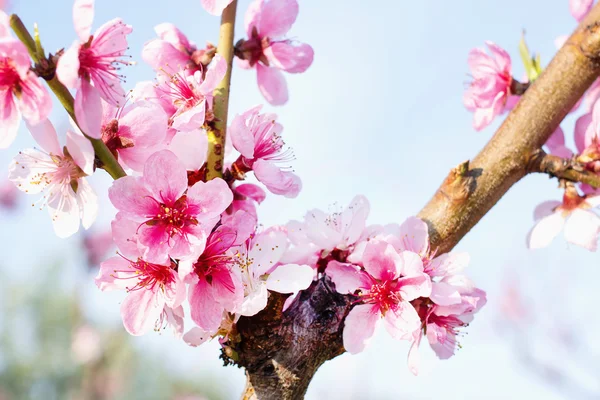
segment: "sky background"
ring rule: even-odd
[[[293,148],[297,158],[293,167],[303,180],[303,191],[294,201],[270,195],[260,208],[260,219],[266,226],[300,218],[311,208],[331,209],[333,204],[346,205],[355,194],[365,194],[371,202],[370,223],[400,222],[421,210],[451,168],[472,157],[487,143],[499,121],[479,134],[471,128],[471,115],[462,106],[462,94],[469,79],[466,61],[469,50],[490,39],[511,52],[515,78],[524,75],[516,47],[524,28],[530,49],[541,54],[545,65],[555,52],[554,39],[575,29],[575,22],[568,12],[568,0],[408,1],[300,0],[300,14],[289,36],[313,45],[316,61],[305,74],[287,76],[291,100],[283,107],[264,109],[276,112],[285,128],[284,139]],[[532,252],[525,249],[525,236],[533,224],[533,207],[545,200],[561,198],[556,181],[532,175],[515,185],[456,248],[472,254],[468,275],[488,293],[488,305],[478,314],[461,341],[463,348],[450,360],[440,362],[426,344],[421,346],[422,364],[420,377],[412,376],[405,365],[409,344],[391,340],[384,331],[376,335],[370,348],[358,356],[343,355],[325,364],[317,373],[307,393],[307,399],[343,398],[366,399],[427,399],[442,396],[446,399],[557,399],[582,398],[581,393],[600,393],[600,381],[593,373],[596,365],[570,366],[572,353],[560,354],[551,340],[554,327],[534,332],[524,343],[543,359],[555,359],[567,366],[564,373],[577,375],[577,393],[560,391],[523,364],[512,335],[499,327],[499,312],[507,278],[520,281],[530,304],[539,304],[531,314],[550,321],[560,310],[566,325],[586,322],[578,342],[600,334],[597,318],[587,301],[595,290],[589,280],[596,268],[597,255],[566,244],[561,234],[549,248]],[[4,273],[15,283],[37,278],[39,270],[57,259],[66,264],[65,285],[77,285],[84,296],[89,318],[100,323],[119,323],[119,303],[124,296],[100,293],[93,284],[93,275],[85,272],[83,256],[77,251],[81,236],[60,240],[54,235],[47,212],[28,207],[17,216],[1,214],[0,246]],[[126,69],[128,90],[138,81],[155,77],[140,55],[143,44],[154,37],[153,27],[162,22],[173,22],[197,44],[217,41],[219,20],[203,11],[198,0],[152,1],[136,0],[97,0],[94,28],[117,16],[133,26],[129,52],[139,64]],[[232,400],[238,398],[246,381],[242,370],[221,365],[216,342],[192,349],[166,332],[135,339],[139,347],[183,374],[211,376],[230,390]],[[13,0],[13,9],[30,28],[37,21],[46,51],[68,47],[76,37],[71,16],[72,0]],[[258,91],[254,72],[233,70],[230,117],[264,101]],[[93,229],[105,229],[114,213],[105,194],[110,178],[101,171],[90,179],[103,201],[99,219]],[[7,165],[17,150],[34,144],[24,127],[13,147],[0,153],[0,165]],[[65,126],[65,112],[56,105],[51,116],[56,126]],[[571,142],[573,119],[562,124]],[[239,11],[242,17],[250,1],[240,0]],[[242,37],[243,27],[238,17],[236,40]],[[24,198],[25,204],[36,198]]]

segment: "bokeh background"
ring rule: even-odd
[[[469,50],[491,39],[512,54],[515,78],[523,75],[516,47],[524,28],[530,49],[541,54],[545,65],[555,53],[554,38],[572,31],[576,25],[568,10],[568,0],[408,1],[300,0],[300,16],[289,34],[315,47],[315,62],[305,74],[288,76],[290,100],[285,107],[265,109],[277,112],[285,128],[285,141],[296,150],[295,170],[303,179],[304,189],[295,201],[270,195],[258,212],[264,225],[281,224],[301,217],[310,208],[330,209],[348,203],[355,194],[365,194],[371,201],[370,223],[400,222],[419,211],[452,167],[476,154],[491,136],[497,123],[479,134],[471,128],[471,116],[462,105],[462,93],[469,79],[466,58]],[[595,307],[597,255],[566,244],[561,235],[547,250],[527,251],[524,238],[533,224],[532,210],[541,201],[561,198],[556,181],[540,175],[528,177],[516,185],[456,248],[471,253],[470,275],[488,294],[488,303],[466,330],[456,357],[440,362],[426,345],[421,346],[422,364],[420,377],[412,376],[405,365],[409,344],[391,340],[383,331],[376,335],[369,350],[357,356],[345,354],[325,364],[317,373],[307,393],[307,399],[588,399],[599,399],[600,327]],[[83,232],[64,241],[55,237],[47,213],[30,206],[34,198],[19,194],[16,206],[0,210],[0,399],[200,399],[238,399],[245,381],[242,369],[222,366],[216,341],[194,349],[171,337],[170,331],[138,338],[128,337],[121,326],[118,306],[124,295],[100,293],[92,282],[96,269],[89,266],[82,246]],[[144,43],[154,37],[153,27],[160,22],[175,22],[196,44],[216,43],[219,19],[204,12],[197,0],[152,1],[138,0],[97,0],[94,28],[117,15],[133,26],[129,53],[140,63],[125,70],[128,88],[155,75],[139,56]],[[30,29],[37,22],[47,52],[69,46],[76,37],[73,27],[70,0],[13,0],[8,11],[18,13]],[[262,102],[253,72],[234,69],[230,116]],[[102,199],[100,216],[91,233],[106,231],[114,212],[105,193],[111,179],[101,171],[90,179]],[[0,153],[0,165],[6,166],[19,149],[34,145],[24,126],[14,146]],[[56,104],[51,117],[56,126],[66,127],[65,112]],[[572,144],[573,117],[562,124]],[[239,11],[243,15],[250,1],[240,0]],[[242,38],[243,26],[238,22],[236,37]]]

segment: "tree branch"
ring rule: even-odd
[[[452,170],[433,197],[417,216],[429,224],[432,246],[442,253],[451,250],[512,186],[528,173],[528,163],[546,141],[600,73],[600,5],[596,5],[557,54],[543,73],[528,89],[493,137],[472,162],[461,164],[462,168]]]
[[[224,151],[228,114],[228,109],[231,77],[232,72],[234,32],[237,4],[237,0],[235,0],[226,7],[222,14],[221,23],[217,53],[224,57],[227,63],[227,71],[225,76],[215,90],[214,95],[214,103],[213,107],[214,115],[214,120],[207,132],[208,136],[207,178],[212,179],[216,177],[222,177]]]
[[[539,150],[532,157],[528,166],[528,171],[531,172],[545,173],[555,177],[573,182],[579,182],[587,184],[595,188],[600,187],[600,175],[588,170],[584,169],[585,166],[572,159],[566,159],[556,156],[547,154],[543,151]]]
[[[92,144],[96,157],[101,163],[101,167],[107,171],[113,179],[117,179],[126,175],[123,169],[102,140],[89,137],[82,131],[85,136]],[[17,36],[26,47],[35,64],[39,64],[46,59],[43,54],[38,54],[38,46],[18,16],[14,14],[10,16],[10,23],[11,27]],[[66,87],[59,81],[54,73],[51,79],[46,79],[49,86],[72,119],[77,123],[74,110],[74,98]]]

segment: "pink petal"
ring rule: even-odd
[[[265,284],[261,282],[257,282],[253,290],[245,297],[241,306],[238,313],[243,316],[252,316],[263,310],[267,306],[268,298],[268,293],[267,288]]]
[[[47,119],[38,124],[34,125],[26,123],[26,125],[37,144],[46,152],[50,154],[61,156],[63,155],[63,151],[59,143],[56,131],[51,121]]]
[[[430,297],[433,302],[439,305],[443,305],[445,306],[449,305],[458,304],[461,302],[461,298],[460,294],[455,287],[447,283],[443,282],[433,282],[432,288]]]
[[[559,156],[567,158],[572,156],[572,153],[568,151],[565,146],[565,139],[563,130],[559,126],[546,142],[545,145],[549,148],[551,153]]]
[[[198,182],[188,190],[187,196],[189,201],[199,206],[203,217],[210,218],[218,217],[231,203],[233,199],[233,194],[225,181],[219,178],[210,180],[209,182]]]
[[[103,291],[124,290],[133,285],[137,278],[136,270],[132,268],[130,262],[119,256],[114,256],[101,263],[97,276],[95,278],[95,283],[99,289]]]
[[[56,74],[60,82],[72,89],[78,87],[79,77],[79,73],[80,63],[79,59],[80,43],[76,40],[72,46],[65,51],[59,59],[56,70]]]
[[[78,231],[80,223],[80,215],[81,213],[79,205],[77,201],[76,195],[70,185],[67,187],[63,187],[62,190],[50,194],[47,206],[49,214],[52,219],[53,226],[55,234],[61,238],[65,238],[74,234]]]
[[[357,265],[337,262],[339,261],[332,260],[328,264],[325,272],[331,279],[335,285],[337,291],[342,294],[354,293],[359,288],[371,288],[371,279]]]
[[[286,82],[282,72],[277,69],[264,66],[260,63],[256,63],[257,74],[257,78],[259,89],[266,100],[273,105],[284,105],[288,100],[288,91]]]
[[[130,292],[121,305],[121,314],[125,328],[131,335],[138,336],[146,333],[153,329],[164,308],[164,298],[154,291],[143,288]]]
[[[141,100],[125,108],[118,121],[119,125],[119,135],[132,139],[136,147],[146,147],[155,146],[164,141],[167,134],[168,116],[158,104],[148,101]],[[104,103],[109,107],[108,103]]]
[[[562,203],[559,201],[546,201],[535,207],[534,213],[534,221],[537,221],[547,216],[552,215],[555,211],[556,207],[560,206]]]
[[[425,256],[429,250],[429,244],[428,227],[426,223],[417,217],[410,217],[405,220],[400,227],[401,243],[399,250],[407,250]]]
[[[73,20],[75,29],[80,39],[83,43],[87,42],[89,38],[94,17],[94,4],[95,0],[75,0],[73,8]]]
[[[154,39],[145,44],[142,51],[142,59],[151,66],[153,70],[158,71],[162,68],[166,68],[168,70],[179,70],[185,68],[190,60],[189,56],[178,49],[172,44],[164,40]]]
[[[367,218],[370,211],[370,205],[368,199],[362,195],[356,195],[351,201],[341,215],[341,226],[344,227],[344,233],[345,237],[343,239],[348,246],[354,243],[359,239],[365,228]]]
[[[258,186],[253,184],[243,184],[235,187],[235,192],[238,194],[251,199],[256,202],[260,204],[266,198],[266,194],[264,190]]]
[[[430,277],[426,274],[423,273],[416,276],[405,277],[398,279],[399,291],[403,299],[407,301],[411,301],[417,298],[422,297],[428,297],[431,295],[432,287],[432,283]]]
[[[82,170],[86,175],[92,175],[94,171],[94,163],[95,155],[93,147],[90,141],[81,134],[80,133],[76,133],[70,130],[67,130],[66,146],[71,156],[75,162]]]
[[[7,90],[0,94],[0,148],[6,148],[10,146],[16,138],[21,119],[21,115],[14,101],[12,91]]]
[[[413,306],[406,301],[400,302],[395,310],[390,309],[385,313],[384,320],[384,324],[387,331],[394,339],[401,340],[409,340],[414,337],[416,332],[421,329],[421,321],[419,316]]]
[[[568,242],[582,247],[590,251],[596,251],[597,249],[598,236],[600,232],[600,218],[593,212],[585,210],[575,209],[568,218],[564,226],[564,232],[565,238]]]
[[[216,54],[206,71],[204,79],[198,88],[198,91],[203,94],[211,94],[220,83],[226,75],[227,69],[227,62],[220,54]]]
[[[233,0],[200,0],[203,8],[209,13],[216,16],[221,15],[223,11]]]
[[[443,254],[433,259],[427,267],[427,273],[431,276],[442,276],[455,274],[463,270],[470,263],[470,257],[468,253],[464,252],[454,252]]]
[[[295,293],[308,288],[313,281],[315,273],[313,268],[307,265],[285,264],[277,267],[269,276],[266,283],[268,289],[275,292],[284,293]]]
[[[302,187],[301,179],[291,171],[283,171],[273,163],[265,160],[259,159],[253,164],[253,168],[256,178],[267,187],[268,190],[275,194],[284,196],[288,198],[295,198],[299,193]]]
[[[379,312],[371,305],[366,304],[364,305],[357,305],[350,311],[344,322],[343,339],[344,348],[351,354],[356,354],[362,352],[373,335],[380,316]]]
[[[275,42],[264,50],[264,54],[269,61],[270,66],[283,70],[289,73],[300,73],[304,72],[309,68],[313,61],[314,55],[314,51],[310,45],[302,43],[297,43],[290,41],[283,41],[279,42]]]
[[[413,342],[410,348],[408,355],[408,359],[407,361],[409,369],[413,375],[417,376],[419,372],[420,357],[418,350],[421,340],[422,336],[422,332],[419,333]]]
[[[297,17],[299,9],[298,4],[296,0],[271,0],[263,3],[258,24],[258,30],[261,36],[273,38],[285,35],[290,29]]]
[[[99,208],[97,195],[85,178],[78,179],[78,183],[76,195],[76,199],[80,210],[80,216],[84,229],[89,229],[95,221],[97,217]]]
[[[223,314],[223,308],[213,296],[208,283],[204,279],[200,279],[197,284],[190,288],[189,294],[190,312],[192,320],[202,329],[209,332],[216,332],[219,327],[220,326]]]
[[[565,223],[565,218],[561,212],[556,212],[543,218],[536,223],[528,235],[528,247],[531,249],[536,249],[548,246],[550,243],[558,234],[562,229]]]
[[[586,132],[591,129],[593,131],[595,126],[592,126],[592,113],[587,113],[578,118],[575,124],[574,133],[574,138],[577,149],[579,153],[582,153],[588,145],[587,141]]]
[[[108,191],[109,197],[112,203],[118,210],[123,212],[123,215],[140,222],[148,220],[147,215],[155,216],[159,209],[157,203],[152,196],[148,189],[146,188],[142,177],[126,176],[114,181]]]
[[[486,45],[487,45],[495,61],[497,67],[500,72],[506,71],[510,72],[511,66],[511,59],[509,54],[503,49],[501,47],[490,41],[486,41]]]
[[[10,59],[10,67],[15,69],[21,79],[26,79],[26,78],[30,71],[31,63],[27,49],[24,44],[17,39],[10,37],[0,37],[0,58],[6,59]],[[14,84],[8,84],[13,86]]]
[[[166,201],[176,201],[181,197],[187,188],[187,173],[183,163],[179,160],[175,154],[167,150],[162,150],[149,157],[144,168],[144,181],[153,194],[155,199],[162,199]]]
[[[183,334],[184,326],[184,309],[180,306],[175,308],[165,307],[164,309],[164,313],[166,316],[167,324],[171,326],[173,330],[173,333],[176,338],[182,338]]]
[[[141,251],[138,248],[137,233],[137,229],[139,226],[139,222],[133,221],[126,218],[123,214],[119,212],[111,223],[111,231],[113,240],[120,252],[126,257],[132,259],[136,259],[141,255]]]
[[[184,342],[193,347],[196,347],[202,344],[211,338],[211,334],[205,331],[198,327],[193,327],[192,329],[184,334],[183,337]]]
[[[206,101],[202,99],[199,103],[177,115],[173,119],[172,128],[181,131],[185,131],[198,130],[204,125],[205,121]]]
[[[254,0],[248,7],[244,19],[245,29],[248,37],[251,37],[253,29],[256,26],[258,29],[258,20],[259,20],[264,1],[262,0]]]
[[[38,123],[48,118],[52,108],[52,101],[49,94],[38,78],[33,72],[29,72],[26,79],[21,82],[21,94],[18,100],[19,108],[23,115],[24,119],[33,124]]]
[[[174,153],[183,164],[187,171],[198,171],[206,161],[208,149],[208,139],[206,131],[201,129],[190,131],[177,133],[167,148],[169,150]]]
[[[86,79],[82,80],[80,89],[77,91],[75,99],[75,114],[77,119],[77,123],[83,132],[90,137],[97,139],[101,139],[102,106],[101,98],[99,93]]]
[[[374,278],[383,281],[396,279],[402,271],[402,267],[404,262],[402,257],[396,251],[393,247],[386,242],[375,239],[368,242],[363,254],[363,264],[366,271]]]
[[[160,39],[172,44],[181,51],[185,50],[189,50],[193,47],[190,43],[185,34],[182,33],[174,24],[168,23],[162,23],[155,26],[154,30]]]
[[[234,147],[238,151],[245,157],[249,159],[254,159],[254,153],[255,139],[252,132],[246,123],[246,119],[248,116],[248,112],[236,115],[231,123],[228,133]]]
[[[569,7],[571,14],[577,21],[581,21],[587,14],[591,9],[593,5],[593,0],[569,0]]]

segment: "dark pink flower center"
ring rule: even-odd
[[[21,79],[17,71],[14,67],[11,60],[7,58],[3,58],[5,59],[0,60],[0,88],[4,90],[12,90],[16,93],[20,93],[21,89]]]
[[[190,211],[186,196],[184,195],[174,202],[172,204],[158,203],[158,213],[151,219],[146,221],[146,225],[155,226],[159,226],[167,232],[170,238],[177,236],[184,236],[187,232],[187,228],[194,225],[198,225],[198,221]]]
[[[158,284],[160,289],[172,284],[176,281],[172,267],[150,263],[139,258],[135,261],[133,261],[121,256],[130,263],[130,265],[135,271],[135,278],[137,281],[135,286],[125,288],[129,292],[136,290],[143,289],[154,290]],[[121,278],[117,276],[113,275],[116,279],[133,279],[129,276]],[[115,271],[116,272],[123,272],[127,273],[131,271]]]
[[[374,304],[378,306],[383,314],[390,309],[395,310],[397,306],[402,300],[400,294],[397,290],[397,281],[382,281],[384,282],[377,281],[372,286],[368,292],[361,295],[361,299],[368,304]]]

